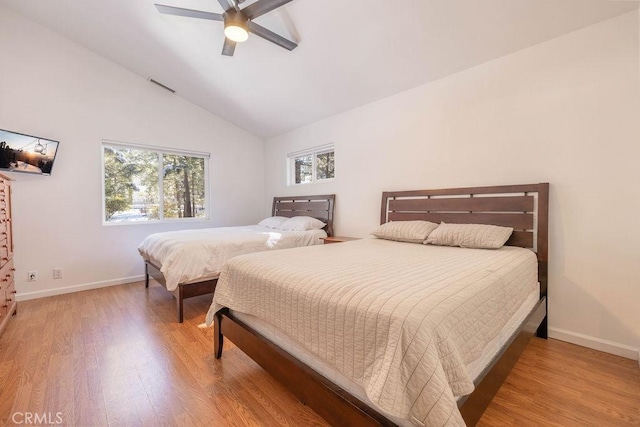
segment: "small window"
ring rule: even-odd
[[[208,163],[209,155],[205,153],[182,152],[150,147],[103,142],[103,175],[104,199],[103,219],[105,223],[133,223],[190,218],[208,219],[207,201]]]
[[[290,154],[288,155],[289,179],[289,184],[292,185],[317,182],[333,179],[335,175],[334,149],[333,145],[329,145]]]

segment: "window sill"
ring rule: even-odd
[[[288,186],[302,186],[314,184],[322,184],[332,182],[336,179],[334,178],[330,178],[328,179],[318,180],[309,182],[297,183],[289,183]]]
[[[172,224],[196,223],[199,222],[207,222],[211,221],[211,218],[183,218],[179,219],[167,219],[159,220],[137,221],[128,221],[110,222],[102,221],[103,226],[116,226],[147,225]]]

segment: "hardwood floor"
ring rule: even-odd
[[[534,338],[521,357],[480,421],[479,426],[640,426],[640,370],[637,361],[624,358],[551,339],[545,340]]]
[[[240,351],[227,342],[222,361],[213,358],[211,328],[199,328],[211,300],[209,295],[185,301],[185,323],[175,323],[175,306],[171,294],[155,283],[146,291],[143,282],[23,302],[19,303],[18,320],[11,323],[0,339],[0,425],[24,424],[25,413],[46,414],[53,423],[60,417],[63,425],[93,426],[150,425],[281,426],[326,425],[322,419],[302,404]],[[480,422],[480,426],[524,425],[640,425],[640,373],[637,362],[552,340],[533,340]]]

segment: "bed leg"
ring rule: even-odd
[[[222,313],[219,311],[215,314],[214,327],[214,353],[216,359],[220,359],[222,355],[224,339],[224,337],[221,332]]]
[[[149,276],[148,265],[149,264],[145,263],[145,288],[148,288],[149,286]]]
[[[548,338],[547,317],[548,316],[545,316],[537,330],[536,335],[536,336],[540,338],[546,339]]]
[[[183,292],[183,287],[179,284],[178,290],[178,294],[176,299],[177,307],[177,313],[178,323],[183,323]]]

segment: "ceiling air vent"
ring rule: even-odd
[[[166,90],[172,92],[170,93],[175,93],[175,90],[174,90],[151,78],[147,79],[152,83],[153,83]]]

